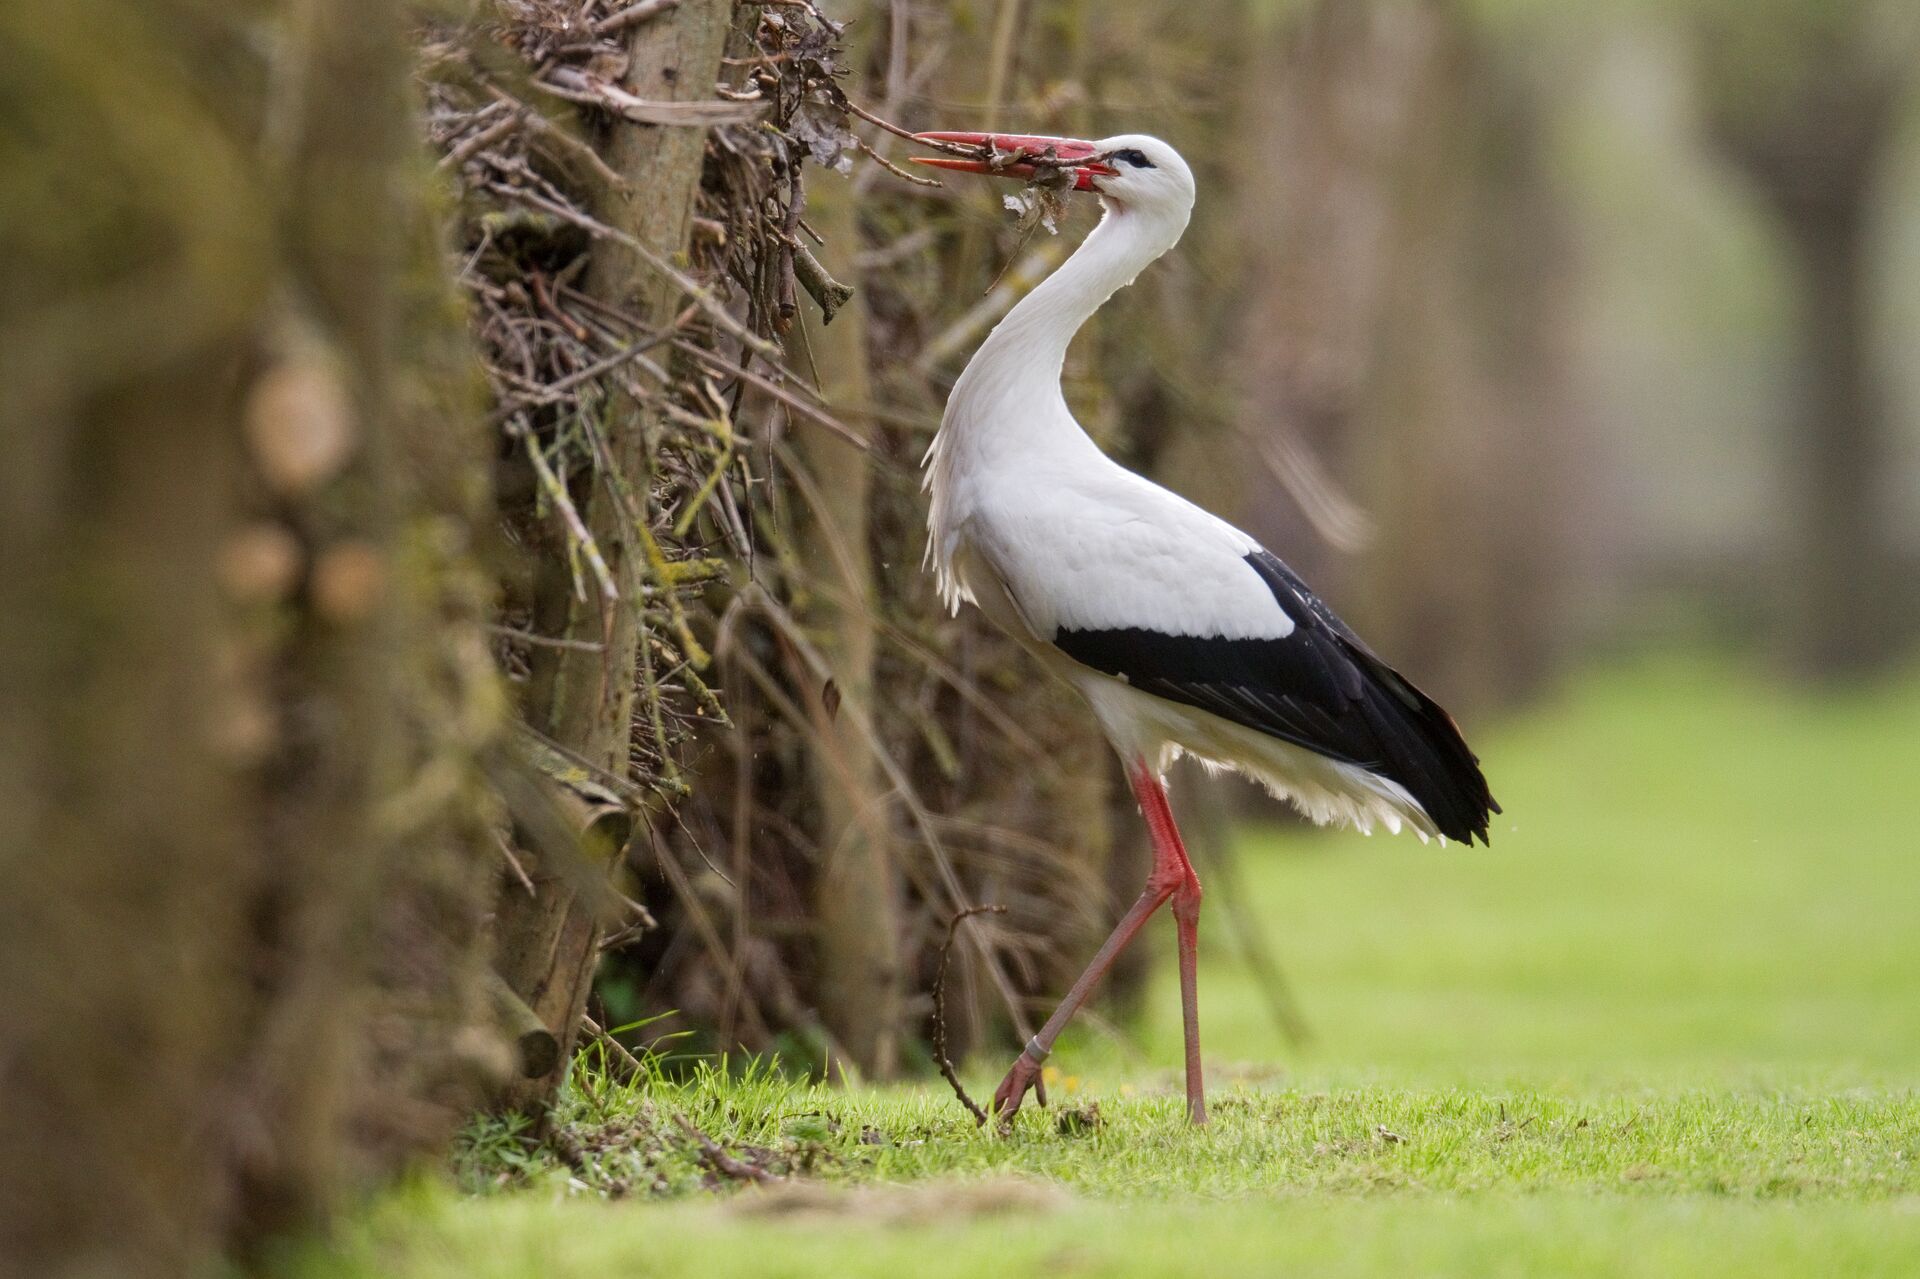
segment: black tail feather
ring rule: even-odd
[[[1364,712],[1381,746],[1381,773],[1402,784],[1427,812],[1441,835],[1470,845],[1476,837],[1487,845],[1491,815],[1500,811],[1476,758],[1450,715],[1437,703],[1371,653],[1361,649],[1353,654],[1370,679],[1363,697]]]

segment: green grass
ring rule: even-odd
[[[414,1211],[406,1249],[387,1248],[355,1274],[482,1279],[556,1275],[889,1276],[967,1279],[1015,1275],[1314,1275],[1791,1276],[1910,1277],[1920,1265],[1920,1214],[1841,1203],[1786,1205],[1559,1195],[1517,1197],[1304,1199],[1170,1202],[1148,1212],[1109,1202],[1054,1203],[1047,1195],[1006,1190],[994,1195],[927,1188],[794,1203],[794,1196],[747,1194],[728,1203],[606,1208],[581,1203],[521,1200],[477,1210],[431,1202]]]
[[[301,1260],[310,1279],[379,1276],[1193,1273],[1571,1274],[1920,1274],[1920,846],[1906,809],[1920,780],[1920,680],[1841,701],[1794,700],[1716,666],[1666,662],[1600,675],[1481,743],[1506,812],[1490,852],[1273,829],[1243,836],[1245,886],[1304,1002],[1316,1035],[1304,1052],[1285,1049],[1212,912],[1200,988],[1215,1124],[1199,1133],[1179,1122],[1177,998],[1169,980],[1156,985],[1133,1052],[1081,1031],[1060,1047],[1053,1112],[1028,1112],[1008,1139],[977,1132],[941,1085],[835,1092],[755,1072],[624,1090],[589,1077],[567,1106],[568,1159],[497,1123],[476,1128],[457,1165],[461,1193],[434,1182],[375,1207],[330,1253]],[[786,1175],[783,1185],[721,1194],[673,1117],[681,1114],[742,1159]]]

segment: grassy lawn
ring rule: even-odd
[[[1505,815],[1490,852],[1285,830],[1243,835],[1245,886],[1304,1003],[1315,1037],[1302,1051],[1281,1043],[1213,913],[1200,988],[1215,1124],[1196,1133],[1179,1122],[1177,997],[1167,974],[1130,1049],[1082,1032],[1060,1047],[1053,1111],[1028,1113],[1010,1138],[977,1133],[942,1085],[839,1092],[767,1077],[583,1089],[570,1101],[564,1159],[496,1126],[477,1130],[459,1162],[460,1188],[428,1183],[375,1207],[332,1251],[289,1263],[306,1276],[1162,1274],[1556,1274],[1920,1274],[1920,841],[1907,808],[1920,786],[1920,680],[1839,702],[1794,701],[1716,666],[1665,662],[1597,675],[1523,719],[1481,738]],[[723,1194],[675,1118],[681,1114],[741,1160],[786,1175],[782,1184]]]

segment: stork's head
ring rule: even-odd
[[[1167,143],[1146,134],[1125,134],[1093,141],[1045,136],[943,131],[917,134],[916,139],[950,152],[938,157],[912,157],[916,163],[944,169],[1029,180],[1058,172],[1062,184],[1074,190],[1093,192],[1120,207],[1178,216],[1182,222],[1194,203],[1194,178],[1184,159]]]

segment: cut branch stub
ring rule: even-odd
[[[502,1035],[514,1048],[516,1067],[521,1078],[536,1079],[552,1073],[559,1064],[560,1047],[558,1038],[531,1008],[496,971],[488,968],[484,979],[490,1007]]]
[[[793,265],[797,281],[821,308],[822,324],[830,324],[841,307],[851,300],[855,293],[855,289],[832,278],[814,255],[803,246],[796,248]]]

